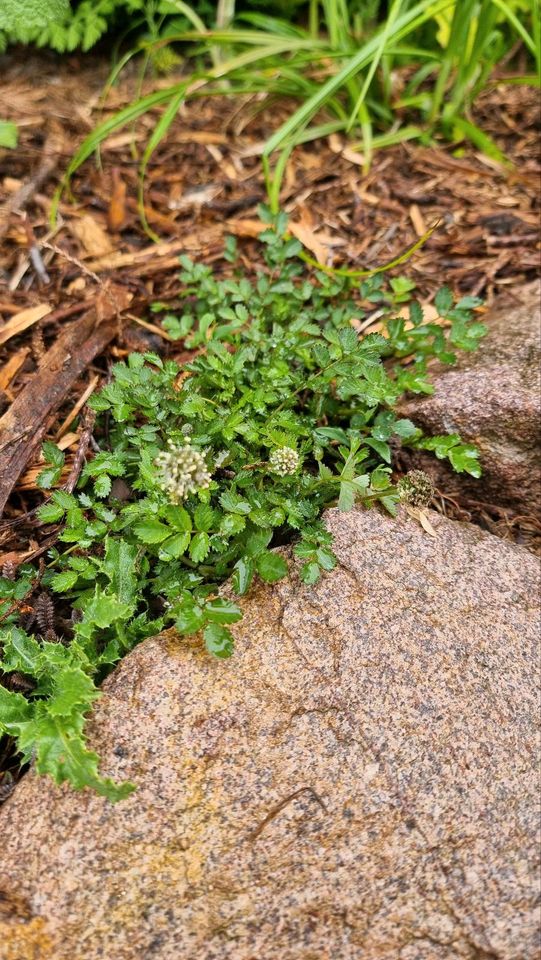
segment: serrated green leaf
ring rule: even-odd
[[[2,659],[0,663],[2,669],[7,672],[18,671],[31,676],[36,675],[41,654],[41,647],[34,637],[29,636],[25,631],[14,626],[2,633]]]
[[[207,651],[217,657],[223,659],[230,657],[234,649],[234,640],[230,631],[222,625],[217,623],[209,623],[205,629],[203,634]]]
[[[202,562],[207,557],[210,550],[210,541],[208,535],[204,532],[198,532],[192,539],[189,550],[189,553],[192,560],[197,563]]]
[[[132,604],[121,602],[117,597],[104,593],[100,587],[96,586],[92,597],[85,605],[83,620],[77,624],[76,633],[84,637],[92,636],[96,627],[102,629],[109,627],[114,621],[125,619],[129,616],[132,610]]]
[[[272,531],[266,530],[260,530],[252,532],[246,541],[245,548],[245,553],[248,558],[256,558],[268,545],[272,538]]]
[[[319,565],[317,563],[312,561],[304,564],[301,568],[300,575],[303,582],[308,585],[314,585],[320,578],[321,573]]]
[[[394,424],[393,432],[399,437],[404,440],[419,435],[420,431],[409,419],[399,419]]]
[[[46,462],[54,466],[59,467],[63,466],[65,459],[65,454],[56,444],[50,441],[45,441],[42,445],[42,453]]]
[[[62,21],[69,13],[69,0],[3,0],[0,9],[0,29],[16,33],[18,29],[32,27],[45,27],[52,21]]]
[[[260,577],[266,582],[273,583],[281,579],[287,575],[288,571],[288,567],[286,562],[283,557],[276,553],[270,551],[266,551],[257,556],[256,561],[256,570]]]
[[[449,451],[449,459],[454,469],[458,472],[466,472],[478,479],[482,474],[482,470],[479,461],[479,451],[473,445],[461,444]]]
[[[336,567],[337,561],[336,557],[332,551],[323,547],[317,548],[316,556],[317,562],[324,570],[329,571],[333,570]]]
[[[124,540],[107,537],[105,544],[105,554],[101,565],[103,570],[110,582],[113,594],[123,603],[131,604],[137,594],[137,586],[136,565],[138,553],[138,548]]]
[[[18,139],[18,127],[14,122],[2,120],[0,118],[0,148],[14,149],[17,147]]]
[[[205,605],[205,615],[208,621],[212,623],[228,624],[236,622],[242,618],[242,612],[237,604],[225,598],[218,597],[209,601]]]
[[[226,511],[245,515],[249,514],[251,509],[250,503],[237,494],[231,491],[225,491],[220,497],[220,504]]]
[[[100,778],[98,770],[98,755],[86,747],[82,731],[83,719],[79,714],[76,722],[68,724],[65,718],[61,718],[38,714],[33,721],[27,724],[17,742],[25,757],[34,756],[37,773],[48,773],[58,785],[68,780],[75,789],[91,788],[99,794],[114,802],[124,799],[135,789],[134,785],[127,783],[116,784],[108,778]]]
[[[387,463],[391,463],[391,452],[389,444],[383,441],[372,438],[366,438],[364,442],[369,446]]]
[[[444,286],[437,291],[434,301],[435,306],[440,316],[445,316],[452,307],[453,303],[453,294],[449,287]]]
[[[57,593],[61,593],[70,591],[78,581],[79,575],[75,570],[64,570],[54,575],[51,580],[51,588]]]
[[[165,539],[171,535],[171,528],[153,517],[148,517],[134,525],[134,532],[138,539],[144,543],[151,544],[157,544],[162,543]]]
[[[175,534],[166,540],[160,545],[159,556],[161,560],[175,559],[184,554],[189,547],[191,538],[189,532]]]
[[[100,498],[108,496],[111,491],[112,483],[111,479],[107,474],[103,474],[96,478],[94,485],[94,491],[96,496]]]
[[[53,717],[69,716],[78,712],[78,708],[89,709],[93,701],[97,699],[100,695],[91,678],[87,675],[80,668],[65,666],[58,672],[54,678],[52,695],[47,702],[46,707],[47,713]]]
[[[238,595],[242,595],[246,594],[252,582],[255,571],[255,564],[253,559],[248,557],[241,557],[234,566],[232,577],[233,588]]]
[[[63,518],[65,511],[62,507],[54,503],[50,502],[41,505],[37,511],[37,515],[40,520],[45,523],[55,523]]]
[[[180,506],[169,505],[161,510],[161,514],[171,527],[180,532],[191,532],[192,528],[192,519],[186,509]]]
[[[207,504],[199,504],[194,513],[194,523],[197,530],[201,532],[208,532],[211,528],[213,524],[215,516],[215,511]]]
[[[198,605],[188,605],[180,611],[175,621],[176,628],[181,634],[188,635],[198,632],[202,628],[206,621],[205,613],[202,607]]]
[[[22,694],[7,690],[5,686],[0,685],[0,730],[12,736],[17,736],[22,726],[30,721],[32,717],[33,709],[30,703]]]
[[[342,481],[340,484],[340,489],[338,503],[338,509],[345,512],[351,510],[354,505],[357,493],[357,489],[355,485],[352,481]]]
[[[36,482],[37,486],[43,489],[51,489],[60,480],[62,473],[62,467],[46,467],[37,475]]]

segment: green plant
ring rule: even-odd
[[[69,0],[3,0],[0,10],[0,29],[9,31],[17,29],[27,24],[34,28],[45,28],[49,22],[60,20],[69,14]]]
[[[431,393],[426,362],[431,356],[452,364],[456,349],[473,350],[486,330],[470,314],[479,301],[469,297],[457,303],[445,287],[435,301],[445,325],[425,322],[411,282],[397,277],[386,283],[380,275],[362,282],[306,270],[298,241],[286,237],[286,217],[261,211],[269,226],[262,235],[267,267],[252,280],[239,271],[218,280],[209,268],[181,257],[185,312],[179,316],[156,304],[153,310],[167,331],[194,352],[183,368],[152,354],[135,354],[113,368],[113,378],[89,403],[102,419],[95,431],[100,450],[85,464],[77,493],[56,489],[38,511],[41,522],[62,526],[45,572],[22,567],[18,580],[0,580],[0,594],[8,612],[4,614],[2,671],[21,673],[35,685],[29,696],[0,686],[0,729],[16,738],[25,761],[33,757],[38,771],[80,787],[88,784],[114,801],[132,788],[99,778],[96,756],[84,745],[84,715],[98,695],[97,683],[136,643],[172,624],[182,635],[199,632],[210,655],[229,657],[234,643],[228,626],[242,616],[237,603],[219,592],[219,585],[230,577],[233,593],[244,596],[256,576],[272,583],[287,574],[287,561],[271,547],[293,541],[302,581],[310,585],[335,565],[331,539],[320,519],[324,508],[335,503],[341,510],[378,503],[393,514],[399,495],[391,476],[392,443],[434,448],[437,456],[448,456],[456,470],[480,475],[476,449],[455,437],[425,438],[412,422],[395,414],[396,405],[404,392]],[[75,611],[73,626],[58,643],[53,624],[31,636],[18,609],[37,589],[55,593],[65,625],[70,610]],[[59,481],[64,457],[54,444],[45,444],[41,485],[49,490]],[[376,308],[385,316],[385,333],[358,334],[355,324]],[[235,262],[235,243],[229,240],[225,258]],[[395,315],[409,301],[409,322]]]
[[[12,122],[0,119],[0,148],[7,148],[12,149],[16,148],[18,140],[18,129],[16,124]]]
[[[469,110],[504,55],[511,54],[517,43],[523,45],[538,74],[509,77],[510,82],[538,83],[540,67],[539,0],[457,0],[394,0],[386,13],[377,2],[367,5],[341,0],[310,0],[307,18],[290,21],[257,11],[240,12],[231,23],[234,3],[221,4],[219,25],[212,29],[212,18],[178,0],[152,4],[147,0],[121,0],[141,9],[147,24],[146,35],[122,57],[112,73],[110,83],[115,82],[124,65],[136,55],[143,57],[143,71],[151,62],[159,63],[170,49],[192,59],[192,66],[182,81],[138,99],[96,127],[78,149],[68,169],[64,187],[74,172],[111,133],[155,108],[166,107],[141,158],[141,180],[152,155],[185,101],[200,97],[263,93],[269,98],[288,97],[301,103],[267,142],[264,153],[266,175],[275,211],[284,168],[295,145],[341,130],[353,137],[353,147],[362,151],[367,169],[375,149],[415,138],[424,142],[441,135],[451,140],[468,140],[500,162],[507,162],[498,147],[473,121]]]

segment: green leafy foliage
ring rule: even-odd
[[[0,598],[10,606],[0,636],[3,646],[1,670],[24,674],[33,689],[26,696],[0,687],[0,728],[17,739],[22,755],[58,782],[68,780],[76,787],[91,786],[114,801],[127,794],[130,784],[116,785],[99,776],[97,757],[85,746],[84,717],[97,696],[100,680],[137,642],[173,624],[181,635],[198,634],[210,655],[223,659],[233,652],[232,626],[242,615],[234,596],[245,595],[256,578],[273,585],[288,573],[287,561],[274,546],[291,541],[302,580],[310,586],[335,565],[331,536],[321,523],[322,510],[335,503],[341,511],[378,503],[393,514],[399,497],[391,476],[392,449],[401,443],[421,447],[449,460],[456,470],[479,474],[476,450],[456,436],[425,438],[412,422],[395,413],[404,390],[428,391],[427,360],[434,356],[452,364],[456,348],[472,349],[483,332],[470,313],[477,301],[455,303],[449,290],[440,291],[435,303],[447,325],[425,322],[410,282],[373,278],[357,287],[351,278],[310,272],[298,257],[300,245],[286,234],[287,219],[261,211],[269,226],[263,234],[266,266],[251,280],[238,269],[219,280],[208,267],[181,257],[185,310],[178,322],[186,348],[193,351],[179,383],[179,366],[154,354],[133,354],[113,368],[111,381],[89,402],[98,415],[95,433],[98,450],[84,467],[76,493],[55,489],[38,511],[41,522],[62,528],[40,582],[74,618],[61,643],[26,632],[18,620],[18,602],[31,596],[38,574],[31,566],[20,568],[18,581],[0,580]],[[64,456],[53,443],[42,448],[48,465],[40,477],[46,490],[58,483]],[[163,470],[177,470],[179,450],[188,476],[205,464],[205,482],[190,488],[183,475],[165,478]],[[375,309],[383,317],[384,333],[359,335],[356,328]],[[112,481],[121,476],[126,493],[118,500]],[[410,325],[395,316],[410,301]],[[223,596],[218,587],[229,577],[231,586]]]
[[[28,26],[35,28],[44,28],[51,22],[61,20],[69,15],[69,0],[2,0],[0,7],[0,29],[12,31]]]
[[[37,479],[40,486],[44,489],[49,489],[59,482],[65,459],[64,453],[52,442],[46,441],[42,446],[42,454],[44,459],[49,466],[40,472]]]
[[[0,148],[5,148],[12,149],[16,148],[18,141],[18,129],[16,124],[12,122],[0,119]]]
[[[262,154],[272,208],[277,209],[281,182],[291,151],[299,144],[338,132],[349,135],[366,170],[375,150],[414,139],[426,145],[442,137],[453,143],[468,141],[500,164],[509,164],[497,143],[471,120],[471,108],[498,69],[498,81],[538,85],[541,70],[539,0],[395,0],[391,3],[328,0],[278,5],[267,0],[246,0],[242,3],[214,4],[201,0],[191,4],[175,0],[81,0],[63,21],[40,29],[21,23],[16,33],[0,34],[0,42],[32,42],[64,52],[80,46],[87,51],[107,29],[120,33],[130,48],[113,68],[107,90],[115,82],[123,65],[139,57],[142,71],[167,72],[180,63],[189,67],[182,80],[148,93],[111,115],[88,134],[69,164],[62,189],[68,186],[71,176],[111,134],[157,108],[165,108],[161,117],[155,119],[140,165],[140,189],[154,149],[163,140],[184,102],[205,92],[214,96],[258,96],[287,98],[293,112],[268,139]],[[169,317],[170,333],[183,331]],[[140,214],[145,223],[143,198],[140,193]],[[502,62],[511,75],[501,78]],[[232,16],[220,16],[226,6]]]

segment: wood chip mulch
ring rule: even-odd
[[[149,308],[156,299],[179,309],[178,257],[182,252],[208,263],[220,263],[225,235],[237,236],[246,268],[257,264],[258,204],[266,199],[260,157],[264,141],[293,106],[259,97],[230,100],[196,100],[183,109],[149,166],[145,196],[148,221],[161,240],[154,244],[142,228],[137,207],[137,161],[158,116],[150,113],[135,126],[112,135],[101,151],[101,166],[90,160],[74,178],[72,199],[64,194],[56,223],[50,224],[51,199],[76,146],[99,121],[132,100],[138,76],[128,74],[102,107],[101,96],[109,65],[90,56],[62,59],[25,53],[3,56],[3,116],[18,123],[21,143],[17,151],[0,151],[0,453],[4,463],[0,485],[0,511],[5,505],[5,521],[0,530],[0,559],[17,562],[43,554],[42,536],[33,511],[42,498],[35,485],[43,437],[54,438],[67,453],[63,483],[74,484],[88,445],[81,408],[116,360],[133,350],[153,350],[178,359],[183,349],[169,338]],[[536,275],[539,269],[539,107],[537,93],[524,87],[500,85],[487,92],[476,106],[474,119],[493,137],[513,165],[506,170],[470,147],[445,144],[429,148],[407,143],[378,153],[367,173],[358,153],[339,135],[296,149],[280,196],[294,232],[317,258],[329,264],[369,268],[398,256],[436,221],[440,224],[428,242],[402,270],[416,281],[421,300],[428,305],[443,281],[462,294],[481,295],[489,305]],[[515,519],[495,508],[491,516],[473,517],[495,532],[517,539]],[[535,521],[521,519],[522,531]]]

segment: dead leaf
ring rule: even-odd
[[[345,147],[342,151],[342,157],[352,163],[361,166],[365,165],[365,156],[360,152],[353,149],[349,147]]]
[[[99,381],[99,376],[95,375],[92,379],[83,393],[78,399],[74,406],[61,425],[58,429],[55,436],[55,441],[60,447],[63,437],[65,443],[65,436],[72,436],[72,434],[67,434],[66,432],[73,422],[84,405],[95,389]]]
[[[135,250],[125,253],[116,252],[110,255],[97,258],[86,265],[88,269],[98,272],[130,266],[150,258],[161,258],[172,253],[179,253],[185,249],[197,249],[197,245],[192,246],[193,238],[189,236],[182,239],[168,242],[153,244],[139,250]],[[202,242],[199,237],[199,248]]]
[[[124,287],[118,284],[111,283],[107,283],[102,286],[96,298],[94,304],[94,308],[97,326],[111,319],[127,309],[134,296]]]
[[[413,518],[419,522],[425,531],[432,537],[437,538],[438,534],[432,525],[425,510],[419,508],[407,507],[407,513]]]
[[[21,180],[6,176],[2,182],[3,189],[8,193],[15,193],[20,190],[23,184]]]
[[[336,154],[340,154],[343,150],[344,144],[343,138],[339,136],[335,133],[329,134],[328,140],[329,146],[332,152]]]
[[[0,345],[4,343],[12,337],[19,334],[47,315],[52,312],[52,307],[47,304],[43,303],[34,307],[26,309],[16,314],[8,320],[0,330]]]
[[[75,432],[68,432],[61,438],[56,442],[60,450],[64,451],[75,445],[79,440],[79,434]]]
[[[173,142],[193,142],[205,145],[214,144],[226,145],[228,141],[227,135],[209,131],[196,131],[190,130],[187,134],[178,133],[173,137]]]
[[[303,246],[311,252],[319,263],[327,265],[329,258],[330,248],[342,245],[344,241],[339,238],[333,237],[320,231],[318,233],[313,227],[313,222],[311,217],[305,208],[301,215],[301,220],[297,222],[290,222],[289,227],[290,232],[301,242]]]
[[[425,222],[418,205],[414,203],[409,207],[409,213],[415,232],[418,237],[423,237],[427,232],[427,228]]]
[[[180,210],[194,208],[199,208],[211,202],[222,192],[223,188],[222,184],[209,183],[204,185],[197,186],[184,192],[178,199],[172,199],[167,203],[170,210]]]
[[[97,222],[94,218],[89,215],[85,215],[79,221],[75,220],[70,223],[70,230],[83,246],[86,253],[93,257],[102,257],[112,252],[113,246],[109,237],[105,231]]]
[[[232,219],[227,221],[227,227],[229,232],[237,236],[257,238],[265,229],[265,225],[259,220],[252,219],[238,220]]]
[[[107,215],[108,229],[114,233],[120,231],[126,220],[126,185],[120,175],[118,168],[113,168],[112,173],[112,190]]]
[[[78,277],[68,284],[66,291],[70,295],[82,293],[86,288],[86,281],[84,277]]]
[[[9,358],[0,371],[0,390],[5,390],[12,381],[22,366],[29,352],[30,352],[28,347],[23,347]]]

